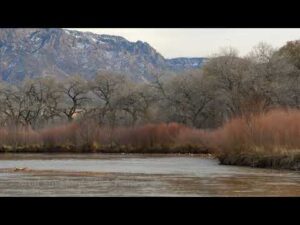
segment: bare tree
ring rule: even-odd
[[[92,92],[96,98],[96,102],[94,107],[99,119],[100,124],[105,122],[103,121],[107,118],[109,122],[112,127],[115,123],[116,117],[116,106],[115,104],[120,92],[126,81],[125,77],[122,75],[109,72],[100,72],[91,82],[90,80],[89,86]]]
[[[115,104],[118,109],[125,112],[129,114],[131,118],[130,124],[135,125],[139,119],[139,121],[147,121],[147,122],[151,121],[151,114],[150,107],[152,107],[156,99],[156,95],[153,95],[154,91],[152,87],[147,84],[138,84],[130,82],[126,82],[128,83],[123,83],[122,91],[117,99]]]
[[[73,76],[66,80],[61,87],[61,90],[64,95],[64,99],[60,107],[61,110],[64,114],[67,117],[68,121],[72,121],[76,113],[80,113],[80,112],[85,110],[85,106],[89,100],[88,95],[87,97],[88,91],[88,89],[87,82],[79,76]]]
[[[11,123],[15,125],[23,124],[25,125],[22,120],[22,114],[24,110],[24,105],[25,99],[23,94],[19,89],[17,86],[2,83],[0,89],[0,100],[1,108],[0,106],[2,122],[0,123],[3,125],[7,125],[7,123]]]
[[[244,59],[239,57],[231,50],[223,55],[212,59],[204,65],[203,70],[204,76],[209,82],[211,86],[216,92],[218,97],[222,103],[225,108],[224,117],[225,119],[237,115],[241,115],[241,110],[240,106],[243,99],[241,95],[240,96],[243,79],[245,75],[245,71],[247,71],[249,67],[249,60]]]

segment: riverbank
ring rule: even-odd
[[[221,127],[210,134],[213,137],[209,143],[212,146],[218,149],[218,157],[221,164],[228,165],[235,165],[255,167],[277,169],[299,170],[300,166],[300,110],[286,110],[280,109],[254,115],[234,118],[226,123]]]
[[[110,146],[88,145],[79,146],[71,145],[59,145],[55,146],[39,145],[33,145],[29,146],[15,146],[17,147],[9,146],[0,146],[0,153],[125,153],[148,154],[208,154],[212,154],[212,152],[207,148],[202,147],[194,145],[178,145],[174,146],[168,145],[146,146],[128,146],[124,145],[120,146]]]
[[[20,146],[16,147],[8,146],[0,146],[0,153],[70,153],[74,154],[85,153],[93,153],[116,154],[200,154],[204,156],[207,155],[218,159],[221,165],[230,165],[254,167],[260,168],[281,169],[285,169],[297,171],[300,171],[300,152],[281,154],[268,154],[261,152],[245,152],[241,153],[235,152],[236,153],[226,152],[216,152],[211,149],[192,145],[170,146],[137,147],[127,146],[99,146],[95,145],[77,146],[72,145],[52,146],[33,145],[31,146]]]
[[[217,157],[222,165],[229,165],[244,166],[261,168],[280,169],[285,169],[297,171],[300,171],[300,153],[296,154],[278,154],[278,155],[247,153],[234,153],[236,154],[222,153],[224,154],[219,154]]]
[[[0,128],[0,153],[130,153],[153,154],[167,154],[171,153],[190,154],[212,154],[218,158],[221,164],[228,165],[236,165],[267,168],[299,170],[300,158],[300,110],[273,110],[268,112],[251,116],[234,118],[224,124],[220,127],[212,130],[198,129],[175,123],[148,124],[130,127],[105,127],[86,121],[80,121],[58,126],[41,129],[32,129],[29,127],[20,127]]]

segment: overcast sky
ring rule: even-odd
[[[211,29],[213,28],[205,29],[201,28],[193,29],[171,29],[167,28],[155,29],[141,28],[137,29],[113,28],[76,28],[76,30],[83,31],[88,31],[101,34],[108,34],[122,36],[130,41],[135,41],[139,40],[147,42],[166,58],[181,57],[207,57],[217,52],[220,48],[229,46],[237,48],[241,56],[244,55],[250,51],[252,47],[262,41],[270,44],[275,47],[279,47],[285,44],[287,41],[292,40],[300,39],[300,29],[267,29],[263,28],[257,29]]]

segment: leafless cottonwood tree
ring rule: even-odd
[[[116,105],[117,99],[122,88],[125,84],[126,80],[124,76],[110,72],[102,72],[97,74],[95,78],[90,82],[89,86],[92,92],[96,98],[95,110],[98,115],[99,124],[103,124],[107,119],[111,125],[114,125],[116,121]]]
[[[61,105],[61,110],[64,114],[67,117],[68,121],[72,121],[74,117],[75,114],[85,110],[85,107],[89,100],[88,95],[87,97],[88,91],[87,81],[82,78],[79,76],[73,76],[75,77],[71,77],[65,81],[61,87],[61,91],[64,95],[64,100]]]
[[[1,123],[2,125],[13,124],[13,125],[24,124],[23,120],[22,119],[22,115],[24,111],[24,107],[25,97],[18,87],[13,85],[9,85],[4,83],[2,83],[0,89],[0,100],[1,108],[0,106],[1,114]]]

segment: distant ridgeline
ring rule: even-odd
[[[134,80],[140,82],[149,81],[153,78],[151,74],[155,74],[163,72],[175,73],[198,68],[205,62],[206,58],[182,58],[166,59],[146,42],[139,41],[135,42],[131,42],[122,37],[106,35],[100,35],[89,32],[82,32],[56,28],[48,29],[0,29],[0,75],[3,80],[11,82],[22,80],[26,77],[52,76],[56,78],[64,78],[72,75],[79,74],[88,79],[93,77],[97,72],[105,70],[125,74]]]

